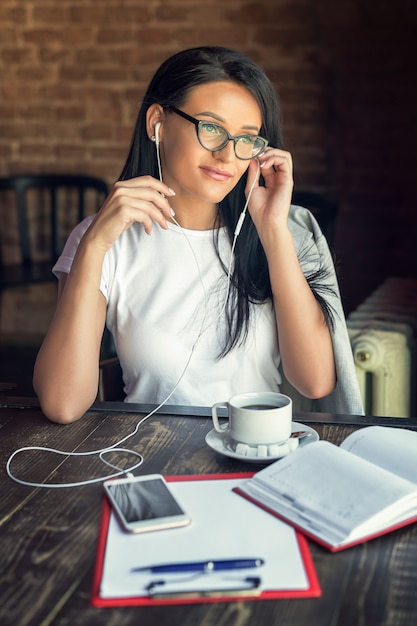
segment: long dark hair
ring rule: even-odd
[[[268,140],[269,145],[279,148],[283,148],[278,99],[269,79],[258,65],[241,53],[222,47],[198,47],[179,52],[165,61],[156,72],[150,83],[139,112],[129,153],[119,180],[150,174],[158,179],[158,171],[154,145],[149,140],[146,130],[146,111],[154,103],[179,107],[186,101],[190,91],[202,84],[220,81],[231,81],[243,86],[253,95],[259,106],[262,117],[261,136]],[[220,356],[225,355],[246,338],[249,326],[251,303],[261,303],[273,299],[266,257],[253,222],[248,213],[236,243],[233,269],[227,311],[227,341]],[[216,223],[224,225],[232,242],[237,221],[245,203],[245,188],[247,176],[246,172],[232,191],[219,203]],[[216,236],[214,241],[219,259],[226,273],[226,267],[220,256]]]

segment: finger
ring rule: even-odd
[[[291,154],[285,151],[276,149],[270,149],[261,154],[258,158],[260,163],[260,167],[264,170],[271,168],[286,170],[292,173],[292,167],[293,167]]]
[[[147,206],[153,206],[163,213],[166,218],[169,219],[175,214],[170,204],[168,199],[156,189],[139,185],[133,186],[123,186],[117,184],[114,188],[109,201],[115,203],[118,207],[129,206],[143,208]]]
[[[170,219],[172,215],[170,211],[166,217],[165,213],[165,208],[163,211],[160,206],[155,205],[152,201],[148,201],[142,198],[140,199],[134,198],[127,202],[121,208],[120,213],[123,214],[122,221],[130,223],[137,222],[142,223],[148,235],[151,231],[153,222],[158,223],[162,228],[166,229],[168,228],[167,217]]]
[[[151,187],[157,189],[161,193],[168,195],[175,195],[175,191],[167,185],[159,180],[149,175],[141,176],[123,180],[120,180],[115,183],[115,187],[119,186],[130,187]]]
[[[261,173],[260,166],[258,159],[252,159],[249,164],[246,184],[245,191],[246,196],[249,194],[250,190],[254,188],[259,185],[259,181]]]

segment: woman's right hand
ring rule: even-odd
[[[86,233],[84,237],[88,240],[94,240],[104,253],[110,249],[118,237],[135,222],[141,222],[147,235],[151,233],[154,221],[167,230],[167,221],[175,214],[167,198],[174,196],[175,192],[165,184],[150,176],[144,176],[116,182]]]
[[[100,289],[103,258],[119,236],[135,222],[140,222],[149,235],[155,222],[167,229],[167,222],[172,215],[168,198],[176,194],[168,187],[149,175],[116,183],[82,238],[73,261],[70,273],[60,279],[59,304],[37,358],[34,371],[34,387],[45,415],[55,422],[68,423],[80,418],[93,402],[97,394],[99,370],[98,366],[101,340],[106,316],[106,301]]]

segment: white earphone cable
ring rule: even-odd
[[[28,446],[17,449],[9,457],[6,464],[6,472],[10,478],[21,485],[42,488],[69,488],[90,485],[131,473],[143,464],[143,455],[133,450],[119,447],[125,442],[136,434],[141,426],[146,421],[168,402],[178,387],[186,372],[199,340],[205,330],[214,323],[219,320],[224,313],[229,295],[234,251],[237,239],[244,221],[252,192],[257,181],[259,170],[259,161],[258,164],[258,171],[251,186],[243,209],[241,213],[234,232],[234,237],[231,248],[230,258],[227,275],[227,288],[222,308],[214,321],[204,329],[205,322],[207,315],[207,294],[197,257],[187,234],[174,217],[172,218],[186,239],[194,258],[197,268],[204,296],[204,313],[200,328],[184,367],[175,385],[168,395],[159,405],[138,421],[133,431],[115,443],[105,448],[83,452],[70,452],[42,446]],[[84,457],[98,455],[101,461],[116,472],[105,476],[69,483],[39,483],[18,478],[13,473],[11,467],[12,462],[19,453],[34,451],[52,453],[68,457]],[[103,457],[110,452],[120,452],[132,454],[140,460],[127,468],[122,469],[114,465]],[[156,148],[159,177],[162,182],[162,172],[158,137],[156,137]]]

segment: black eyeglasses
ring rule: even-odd
[[[167,105],[163,108],[167,108],[195,125],[198,140],[201,146],[208,151],[215,152],[223,149],[231,139],[234,143],[234,151],[237,158],[244,160],[249,160],[254,158],[261,154],[266,148],[268,144],[267,140],[257,135],[248,134],[237,136],[233,136],[222,126],[213,122],[203,120],[199,120],[170,105]]]

